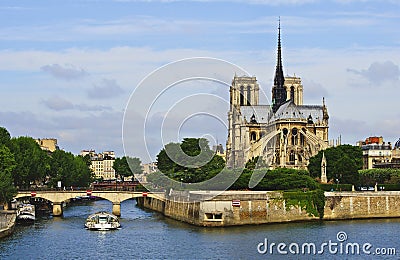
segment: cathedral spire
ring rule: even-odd
[[[278,36],[278,43],[277,58],[276,73],[275,71],[274,85],[276,86],[283,87],[284,85],[284,78],[282,60],[281,50],[281,46],[280,25],[280,19],[279,17]]]
[[[272,90],[273,113],[274,112],[275,113],[281,105],[285,102],[287,98],[287,94],[286,90],[284,86],[284,78],[282,61],[281,48],[280,22],[280,18],[279,17],[278,36],[278,43],[277,58],[277,62],[274,80],[274,86]]]

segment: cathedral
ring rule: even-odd
[[[295,76],[284,76],[282,63],[280,26],[278,26],[278,35],[277,61],[272,92],[272,105],[259,105],[259,93],[260,87],[255,77],[243,76],[234,76],[230,89],[230,109],[228,113],[228,137],[226,145],[226,160],[228,168],[243,168],[247,161],[259,157],[272,168],[281,167],[303,169],[307,167],[310,158],[320,151],[329,147],[328,134],[328,125],[329,115],[323,98],[322,105],[303,105],[303,86],[300,78]]]

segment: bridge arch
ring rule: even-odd
[[[32,192],[24,191],[20,191],[15,197],[16,199],[26,197],[32,197],[45,199],[53,203],[53,216],[60,216],[63,214],[62,207],[62,203],[69,200],[79,196],[84,196],[88,194],[87,191],[38,191]],[[134,199],[138,197],[158,197],[156,198],[164,197],[163,193],[134,192],[131,191],[91,191],[91,195],[107,200],[112,202],[112,210],[113,214],[119,216],[121,215],[120,206],[121,202],[130,199]]]

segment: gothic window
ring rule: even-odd
[[[305,145],[305,139],[303,134],[300,134],[300,145],[303,146]]]
[[[289,155],[289,159],[290,163],[294,163],[295,161],[295,154],[293,150],[291,150]]]
[[[240,105],[243,106],[244,104],[244,88],[242,85],[240,88]]]
[[[301,162],[302,162],[302,156],[298,154],[298,161]]]
[[[249,86],[247,86],[247,105],[252,105],[250,104],[251,98],[251,87]]]
[[[288,134],[288,129],[286,128],[285,127],[282,131],[285,136]]]
[[[298,135],[297,137],[298,132],[297,128],[293,128],[292,131],[292,145],[297,145],[298,143]]]
[[[294,86],[291,86],[290,93],[290,98],[294,103],[294,99],[295,91]]]
[[[255,141],[256,139],[256,132],[252,131],[254,132],[251,132],[251,137],[250,135],[251,141]]]

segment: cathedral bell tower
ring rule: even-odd
[[[237,109],[241,106],[253,106],[258,105],[259,99],[259,85],[257,81],[256,77],[251,77],[245,76],[239,77],[235,75],[230,88],[230,100],[231,106]]]
[[[282,104],[286,102],[287,98],[287,91],[285,87],[284,86],[285,81],[283,71],[282,59],[281,54],[281,49],[280,28],[280,22],[279,20],[278,35],[278,43],[277,58],[277,62],[275,75],[274,80],[274,85],[272,89],[272,107],[274,114]]]

